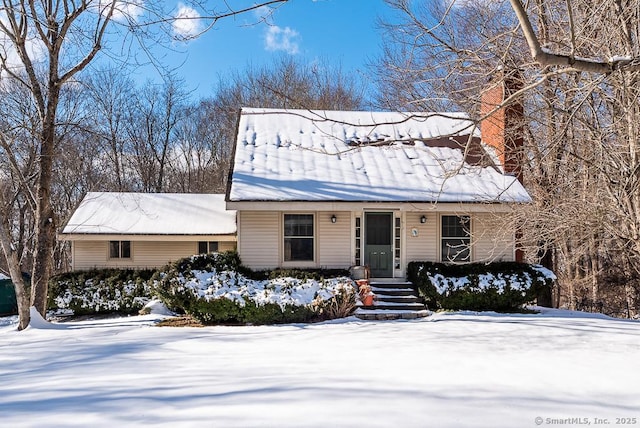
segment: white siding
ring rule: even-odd
[[[317,212],[316,217],[317,232],[316,230],[317,267],[342,268],[346,269],[354,263],[352,236],[351,232],[352,226],[351,221],[352,217],[350,212]],[[336,223],[331,223],[331,216],[336,215]]]
[[[413,212],[406,212],[405,217],[406,260],[405,264],[411,261],[441,261],[440,247],[441,231],[441,217],[445,215],[470,215],[472,222],[472,262],[509,261],[514,261],[514,237],[512,225],[505,222],[504,214],[496,213],[476,213],[462,214],[458,212],[426,213],[427,223],[420,223],[420,217],[424,214]],[[418,236],[413,236],[413,230],[417,231]]]
[[[219,252],[230,251],[236,250],[236,242],[234,241],[217,241],[219,242],[218,246],[218,250]]]
[[[239,216],[239,244],[238,251],[243,264],[253,269],[261,269],[277,267],[338,268],[348,268],[353,262],[351,213],[346,211],[318,212],[308,212],[314,215],[315,260],[311,262],[299,262],[283,263],[282,258],[282,243],[284,238],[281,225],[284,214],[289,212],[240,211]],[[331,222],[331,215],[336,215],[336,223]]]
[[[161,267],[168,263],[198,253],[198,241],[177,241],[173,242],[153,241],[131,241],[131,259],[109,259],[109,241],[73,241],[73,270],[86,270],[96,268],[133,268],[137,269]],[[219,251],[235,249],[235,242],[220,242]]]
[[[279,266],[281,241],[280,222],[281,213],[277,212],[262,212],[247,211],[238,213],[238,231],[239,235],[238,244],[238,249],[239,255],[243,264],[253,269],[260,269],[271,268]]]
[[[85,270],[95,268],[107,267],[108,253],[108,241],[76,241],[72,243],[73,247],[73,270]]]
[[[406,251],[404,265],[411,261],[438,261],[438,240],[439,216],[434,213],[424,214],[425,213],[407,212],[405,215],[405,233],[404,235]],[[421,224],[420,220],[422,215],[426,215],[426,222]],[[414,237],[414,229],[418,234]]]
[[[478,213],[472,215],[473,229],[472,239],[473,245],[473,262],[515,261],[515,251],[514,228],[512,224],[502,215],[487,213]]]
[[[146,242],[132,241],[132,258],[134,262],[134,266],[149,267],[156,267],[161,266],[170,261],[174,261],[186,257],[197,254],[198,250],[197,242]]]

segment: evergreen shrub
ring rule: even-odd
[[[268,324],[308,322],[333,317],[350,315],[355,307],[355,287],[340,288],[332,298],[324,299],[317,296],[312,303],[303,305],[265,302],[265,295],[279,292],[292,294],[307,281],[316,281],[325,285],[325,278],[343,276],[348,276],[348,271],[316,269],[307,271],[298,269],[294,270],[253,271],[243,266],[236,252],[226,252],[194,256],[180,260],[165,267],[155,275],[156,282],[155,291],[168,308],[176,312],[189,314],[205,325],[218,324]],[[257,292],[253,288],[257,281],[264,289]],[[201,284],[204,278],[212,283]],[[216,275],[206,275],[207,271]],[[285,277],[294,279],[285,281]],[[351,292],[344,290],[352,288]]]
[[[349,270],[343,269],[327,269],[323,268],[319,269],[280,269],[252,271],[246,267],[244,272],[241,272],[247,277],[256,280],[262,280],[275,279],[285,277],[289,277],[304,280],[314,280],[321,281],[327,278],[348,277],[350,274]]]
[[[79,315],[87,315],[116,312],[126,314],[135,314],[153,297],[159,297],[169,309],[177,313],[188,313],[204,324],[267,324],[303,322],[349,316],[355,308],[355,289],[349,279],[332,283],[329,278],[348,277],[348,271],[320,269],[306,270],[297,269],[291,270],[254,271],[242,265],[238,254],[234,251],[192,256],[177,261],[157,270],[103,269],[65,273],[51,278],[49,289],[49,309]],[[301,305],[283,302],[273,303],[266,301],[265,296],[281,293],[295,303],[296,293],[305,292],[305,284],[313,280],[321,285],[312,303]],[[219,297],[204,294],[203,288],[214,285],[224,289],[228,293]],[[257,280],[265,287],[261,299],[251,300],[251,289]],[[199,277],[209,280],[214,277],[217,284],[199,284]]]
[[[539,266],[512,262],[457,264],[448,264],[429,262],[410,262],[407,271],[407,279],[417,286],[419,295],[429,309],[465,310],[482,311],[515,312],[522,310],[523,305],[534,301],[544,289],[552,287],[555,276],[549,271]]]
[[[70,272],[54,276],[50,279],[49,288],[48,309],[60,312],[70,312],[76,315],[86,315],[116,312],[126,314],[135,314],[151,299],[153,270],[113,269],[97,269],[95,270]]]

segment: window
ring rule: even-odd
[[[216,241],[202,241],[198,242],[198,253],[200,254],[213,253],[218,252],[218,242]]]
[[[396,269],[400,269],[401,247],[401,217],[394,217],[394,244],[395,250],[394,252],[395,260],[394,264]]]
[[[443,262],[469,262],[471,254],[470,247],[470,216],[442,216],[441,251]]]
[[[120,258],[131,258],[131,241],[110,241],[109,246],[109,257],[113,259]]]
[[[366,233],[365,238],[365,244],[376,246],[380,245],[385,246],[393,246],[392,237],[393,233],[392,229],[393,225],[391,218],[393,213],[367,213],[366,216],[365,229]]]
[[[284,214],[284,261],[314,261],[314,216],[311,214]]]
[[[361,256],[361,217],[356,217],[355,220],[355,265],[360,266],[362,261]]]

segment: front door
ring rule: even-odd
[[[369,265],[372,277],[392,277],[393,273],[393,258],[392,237],[393,213],[365,213],[365,246],[364,250],[365,256],[365,264]]]

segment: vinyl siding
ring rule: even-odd
[[[238,231],[239,235],[238,244],[238,252],[243,264],[253,269],[262,269],[271,268],[279,266],[280,255],[281,251],[280,238],[280,220],[281,214],[278,212],[247,211],[238,213]]]
[[[177,241],[173,242],[151,241],[131,241],[131,259],[109,259],[109,241],[73,241],[73,270],[86,270],[96,268],[132,268],[137,269],[161,267],[169,262],[196,254],[198,250],[198,241]],[[219,247],[220,251],[235,249],[235,242],[220,242]]]
[[[338,268],[346,269],[354,263],[353,256],[353,248],[351,229],[352,229],[351,212],[320,212],[316,214],[316,220],[317,230],[316,235],[317,267]],[[331,216],[336,215],[336,223],[331,223]]]
[[[218,246],[218,250],[219,252],[230,251],[236,250],[236,242],[234,241],[217,241],[219,242]]]
[[[504,216],[488,213],[478,213],[472,215],[473,227],[472,242],[473,240],[473,261],[478,262],[511,261],[515,261],[515,250],[514,229],[512,224],[508,223]]]
[[[316,260],[312,262],[282,263],[282,228],[281,224],[283,212],[269,211],[241,211],[239,216],[240,226],[239,253],[244,264],[254,269],[260,269],[278,267],[313,267],[346,268],[354,263],[353,222],[352,213],[347,211],[315,212],[315,242]],[[403,226],[401,249],[402,255],[401,268],[395,273],[402,274],[407,263],[411,261],[440,261],[440,235],[442,215],[460,215],[460,212],[442,213],[404,212],[403,217]],[[472,261],[493,261],[502,260],[509,261],[514,259],[514,242],[512,229],[503,223],[502,214],[482,213],[470,213],[472,220]],[[329,222],[332,214],[336,214],[337,220],[336,224]],[[421,215],[426,215],[427,219],[426,223],[420,223]],[[362,216],[361,211],[354,214]],[[415,237],[413,230],[418,231]]]
[[[299,262],[283,263],[282,258],[282,246],[283,238],[281,225],[283,214],[289,212],[271,212],[247,211],[239,213],[239,245],[238,250],[243,264],[253,269],[261,269],[277,267],[300,267],[317,268],[321,267],[334,268],[347,268],[353,263],[351,231],[352,227],[350,212],[308,212],[314,215],[315,260],[311,262]],[[336,223],[331,223],[330,217],[335,214],[337,218]],[[302,211],[294,211],[298,213]]]
[[[405,217],[405,231],[404,235],[406,252],[405,257],[405,264],[411,261],[438,261],[438,239],[439,217],[437,214],[426,214],[427,219],[426,223],[420,223],[420,219],[423,213],[406,212]],[[414,228],[417,232],[417,236],[413,236]]]
[[[472,220],[472,262],[513,261],[515,247],[513,229],[510,225],[506,225],[503,215],[488,213],[469,213]],[[405,216],[406,262],[415,261],[441,261],[440,249],[441,229],[441,215],[463,215],[458,212],[433,214],[426,214],[427,219],[426,223],[420,223],[421,213],[407,212]],[[417,237],[412,235],[413,228],[419,232]]]

